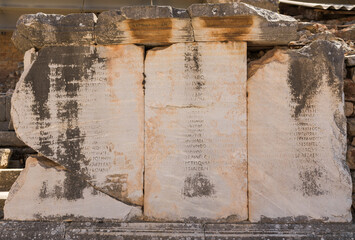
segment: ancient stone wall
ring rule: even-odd
[[[206,221],[233,222],[248,221],[303,222],[307,221],[346,222],[352,220],[350,211],[352,186],[348,168],[345,163],[346,147],[346,120],[344,111],[343,78],[344,51],[339,43],[320,40],[299,49],[288,49],[285,45],[296,38],[297,22],[292,18],[242,3],[226,4],[195,4],[187,10],[156,6],[142,7],[127,7],[102,13],[97,17],[93,14],[49,15],[41,14],[21,16],[13,37],[14,43],[26,53],[24,72],[13,95],[11,115],[16,132],[22,141],[45,157],[28,158],[25,169],[11,189],[5,208],[5,219],[32,220],[75,218],[164,221]],[[247,50],[249,46],[270,47],[278,46],[260,59],[247,64]],[[58,208],[47,209],[53,202]]]

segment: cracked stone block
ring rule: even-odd
[[[344,113],[343,84],[343,78],[342,74],[344,55],[340,45],[326,41],[317,41],[299,50],[276,49],[269,52],[261,59],[251,63],[248,69],[248,169],[249,191],[249,218],[251,222],[268,221],[304,221],[317,220],[327,222],[347,222],[351,220],[351,203],[352,185],[349,170],[346,164],[346,119]]]
[[[5,168],[7,168],[9,163],[10,158],[12,154],[12,150],[11,149],[3,148],[5,149],[0,149],[0,169]],[[0,185],[1,187],[1,182]]]
[[[12,40],[16,47],[23,51],[29,50],[31,47],[40,48],[51,45],[88,45],[94,43],[94,28],[97,18],[95,14],[91,13],[81,13],[79,14],[75,13],[66,15],[38,13],[36,14],[26,14],[21,16],[17,22],[16,26],[16,30],[12,36]]]
[[[133,45],[117,45],[115,46],[59,46],[42,48],[35,59],[25,61],[25,70],[18,83],[12,98],[12,108],[11,112],[14,128],[19,137],[29,146],[44,156],[82,177],[95,187],[115,198],[129,204],[143,205],[143,177],[144,131],[143,66],[144,48]],[[34,54],[26,54],[28,58]]]
[[[274,45],[286,45],[291,41],[297,39],[297,20],[289,16],[279,14],[265,9],[259,8],[243,3],[236,3],[206,4],[193,4],[188,9],[192,19],[192,24],[194,32],[195,41],[246,41],[250,44],[267,46]]]
[[[146,80],[145,111],[146,120],[145,124],[145,181],[144,214],[148,219],[170,221],[184,220],[188,218],[233,221],[247,220],[247,183],[246,90],[246,43],[230,42],[222,43],[182,43],[163,48],[155,48],[147,52],[145,67]]]
[[[141,208],[125,204],[99,191],[94,188],[78,175],[67,170],[63,167],[43,157],[35,158],[33,157],[26,160],[26,167],[22,172],[12,187],[5,203],[4,214],[6,220],[61,220],[66,218],[73,219],[95,219],[99,218],[125,220],[124,221],[141,216]]]
[[[241,2],[249,4],[254,6],[257,7],[267,9],[276,12],[278,11],[279,1],[277,0],[206,0],[207,3],[226,3]]]
[[[126,6],[118,9],[104,12],[99,15],[96,27],[95,28],[95,35],[99,44],[119,44],[132,43],[150,45],[158,45],[179,42],[191,42],[194,40],[190,17],[185,9],[178,9],[167,6]]]

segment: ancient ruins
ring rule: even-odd
[[[348,132],[344,98],[344,48],[339,42],[322,39],[313,41],[303,47],[291,48],[287,44],[297,39],[298,22],[292,17],[241,2],[194,4],[185,9],[162,6],[129,6],[100,13],[81,13],[62,15],[40,13],[23,15],[17,22],[17,28],[12,38],[15,45],[25,53],[24,70],[11,99],[11,124],[21,142],[39,153],[28,157],[25,168],[12,186],[4,207],[4,220],[75,220],[116,220],[122,222],[139,221],[154,222],[269,223],[350,222],[353,186],[351,175],[346,161]],[[265,55],[251,60],[247,54],[248,49],[268,48]],[[4,151],[0,153],[7,159],[12,152]],[[345,60],[355,66],[355,57]]]

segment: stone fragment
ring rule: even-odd
[[[351,220],[351,214],[350,209],[352,188],[350,174],[345,162],[346,148],[346,119],[344,113],[342,73],[344,58],[340,45],[326,41],[317,41],[299,50],[277,49],[269,52],[261,59],[251,64],[248,69],[248,169],[249,191],[249,218],[251,222],[269,221],[299,221],[318,220],[328,222],[347,222]]]
[[[31,65],[25,64],[25,70],[17,86],[12,99],[12,118],[15,130],[20,138],[30,147],[85,179],[91,184],[102,191],[120,200],[130,204],[142,205],[143,195],[144,120],[143,77],[143,62],[144,52],[143,48],[133,45],[118,45],[114,46],[68,46],[48,47],[41,49]]]
[[[348,146],[347,151],[346,159],[347,165],[348,165],[350,169],[355,169],[355,147],[351,146]]]
[[[355,118],[351,118],[347,119],[347,134],[350,136],[355,136]]]
[[[99,44],[110,44],[135,43],[149,45],[158,45],[179,42],[193,42],[193,33],[191,25],[191,20],[188,13],[185,9],[176,9],[169,6],[126,6],[118,9],[104,12],[99,15],[96,27],[95,28],[95,35]]]
[[[235,3],[217,4],[194,4],[189,7],[188,10],[192,18],[192,24],[194,31],[194,36],[196,41],[247,41],[251,44],[268,46],[271,45],[286,45],[291,41],[297,39],[297,22],[294,18],[276,13],[268,10],[259,8],[243,3]]]
[[[141,211],[140,207],[130,206],[110,197],[95,189],[79,176],[66,170],[61,166],[40,156],[39,158],[30,158],[26,160],[26,167],[22,172],[12,187],[5,203],[4,214],[6,220],[50,220],[68,218],[74,219],[97,218],[128,220],[141,215]]]
[[[256,7],[267,9],[272,11],[277,12],[278,10],[279,3],[278,0],[206,0],[207,3],[226,3],[241,2],[252,5]]]
[[[349,56],[345,56],[345,62],[348,67],[355,67],[355,55],[347,55]]]
[[[0,95],[0,122],[5,122],[6,120],[6,95]]]
[[[22,170],[23,169],[0,169],[0,191],[9,191],[16,180],[20,174]]]
[[[0,131],[0,147],[25,147],[27,146],[24,142],[19,139],[14,131]]]
[[[335,32],[336,36],[345,40],[347,40],[354,41],[355,39],[355,25],[352,25],[352,26],[342,29],[338,31]]]
[[[22,15],[17,22],[16,26],[16,30],[12,37],[13,42],[18,49],[25,51],[33,47],[37,48],[41,48],[45,46],[56,45],[88,45],[94,43],[94,28],[97,18],[95,14],[91,13],[81,13],[79,14],[75,13],[66,15],[38,13],[36,14],[30,14]]]
[[[353,138],[351,144],[353,146],[355,146],[355,138]]]
[[[355,67],[351,67],[353,68],[349,68],[348,71],[348,75],[350,79],[354,82],[355,82]]]
[[[4,149],[0,149],[0,169],[3,168],[7,168],[9,163],[10,158],[12,154],[12,150],[10,149],[6,149],[6,148]],[[0,185],[1,187],[1,182]]]
[[[148,51],[145,63],[146,84],[145,101],[145,142],[145,181],[144,214],[150,219],[161,219],[165,221],[173,221],[191,218],[200,219],[240,221],[247,219],[247,190],[246,123],[246,43],[229,42],[223,43],[187,43],[175,44],[166,48],[156,48]]]
[[[352,115],[354,111],[354,106],[352,102],[345,102],[345,113],[346,117],[348,117]]]
[[[350,101],[355,102],[355,82],[350,79],[345,79],[344,82],[344,91],[345,99],[346,101]]]

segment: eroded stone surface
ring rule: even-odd
[[[269,219],[277,221],[292,221],[319,220],[333,222],[346,222],[352,220],[350,211],[352,186],[348,168],[345,163],[346,145],[346,119],[344,115],[343,84],[342,72],[344,59],[343,53],[339,45],[325,41],[317,41],[299,51],[293,50],[273,50],[261,59],[251,64],[248,70],[248,164],[249,194],[249,219],[253,222]]]
[[[143,89],[142,85],[143,77],[143,48],[132,45],[118,45],[116,46],[84,46],[50,47],[41,49],[32,64],[29,59],[25,65],[25,70],[17,86],[12,99],[12,115],[14,127],[19,137],[35,150],[85,179],[91,184],[110,195],[127,203],[141,205],[143,200],[143,173],[144,131]],[[27,54],[28,58],[33,55]]]
[[[86,45],[94,43],[94,26],[97,19],[96,15],[92,13],[70,14],[66,15],[38,13],[36,14],[27,14],[20,17],[16,25],[17,30],[14,33],[12,39],[16,47],[23,51],[29,50],[31,47],[40,48],[51,45]]]
[[[158,48],[148,51],[145,63],[146,84],[145,107],[146,128],[145,163],[145,188],[144,213],[149,219],[180,220],[189,218],[238,221],[247,219],[247,178],[246,135],[246,43],[229,42],[225,43],[197,43],[175,44],[166,48]]]
[[[185,9],[176,9],[169,6],[128,6],[119,8],[121,9],[104,12],[99,15],[97,24],[95,28],[95,32],[98,44],[140,43],[139,44],[155,45],[179,42],[193,42],[193,34],[189,15]]]
[[[277,0],[206,0],[207,3],[226,3],[241,2],[249,4],[257,7],[266,9],[277,12],[278,10],[279,1]]]
[[[12,152],[12,150],[10,149],[6,149],[6,148],[4,149],[0,149],[0,169],[3,168],[7,168]]]
[[[6,220],[48,220],[68,218],[74,219],[97,218],[128,220],[141,215],[141,208],[127,205],[96,190],[76,174],[66,171],[63,167],[43,158],[37,158],[28,158],[26,161],[26,167],[22,172],[12,187],[5,203],[4,214]]]
[[[194,4],[189,7],[188,10],[192,18],[192,24],[194,31],[194,36],[196,41],[247,41],[252,44],[261,45],[284,45],[293,40],[296,40],[297,22],[294,18],[276,13],[268,10],[259,8],[243,3],[233,2],[235,3],[207,4]]]

